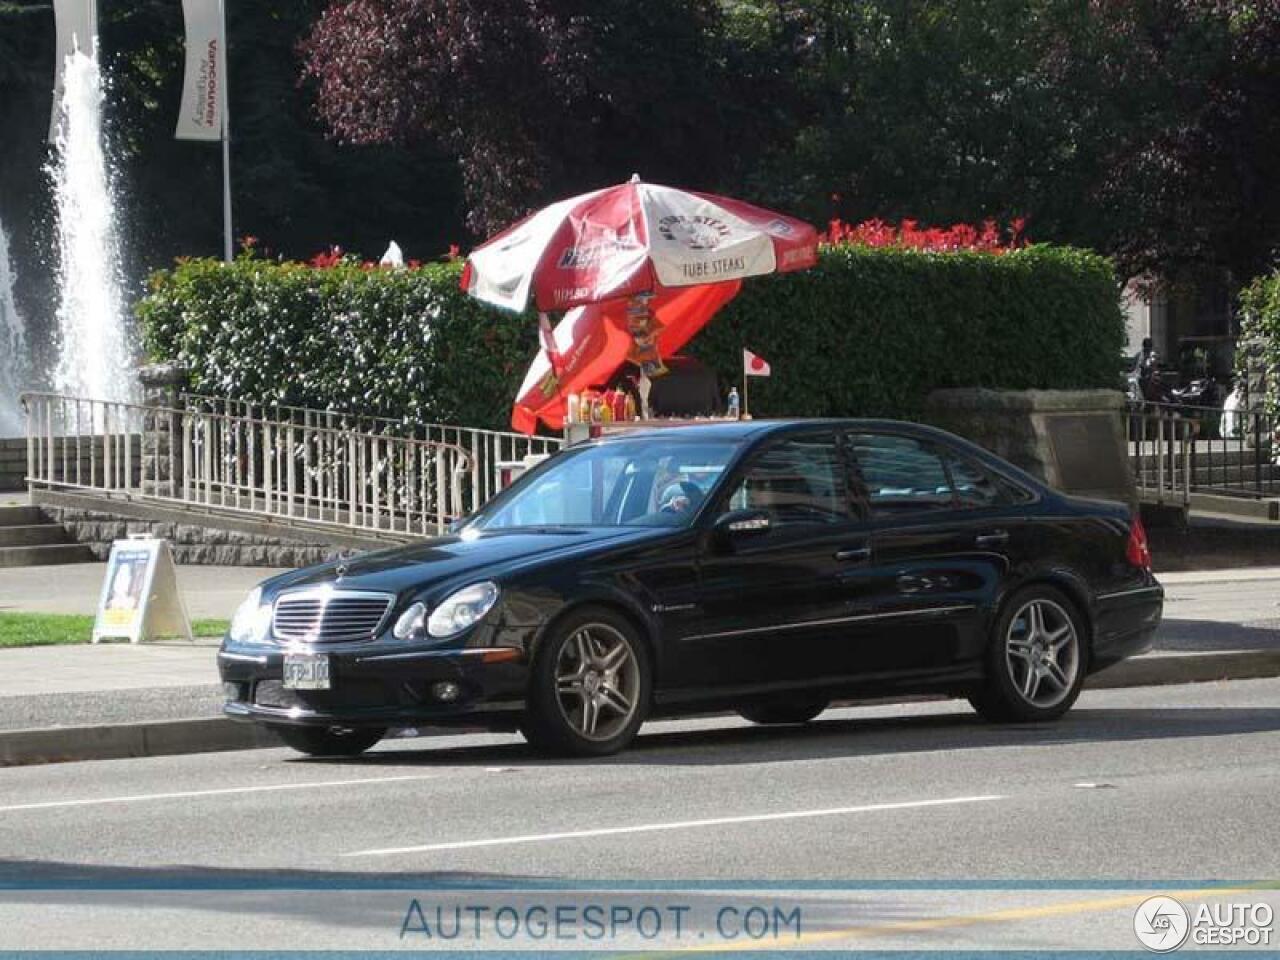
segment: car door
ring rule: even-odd
[[[926,437],[888,431],[850,432],[848,445],[855,471],[854,485],[866,505],[870,523],[871,561],[848,575],[853,606],[865,618],[855,622],[860,639],[858,667],[864,672],[932,671],[980,656],[985,642],[985,609],[1008,570],[1010,553],[1019,540],[1018,519],[995,479],[971,460]]]
[[[834,429],[783,436],[755,454],[731,480],[708,520],[735,510],[761,510],[768,518],[768,529],[726,541],[705,537],[699,559],[699,620],[695,633],[680,640],[678,676],[687,685],[714,688],[803,685],[828,673],[829,646],[841,637],[841,621],[848,613],[842,574],[849,565],[866,561],[867,529],[850,510],[847,469]]]

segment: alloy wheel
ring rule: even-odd
[[[606,623],[589,623],[577,629],[561,646],[555,669],[556,699],[563,716],[579,735],[592,741],[608,741],[628,725],[638,708],[640,699],[640,666],[627,638]]]
[[[1005,653],[1009,675],[1017,692],[1027,703],[1040,708],[1051,708],[1062,702],[1073,689],[1080,665],[1078,635],[1072,618],[1058,603],[1043,597],[1031,600],[1018,610],[1011,620],[1006,634]]]

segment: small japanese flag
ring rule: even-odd
[[[751,376],[767,377],[771,375],[771,368],[769,363],[760,357],[748,350],[744,349],[743,353],[744,375]]]

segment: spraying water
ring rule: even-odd
[[[18,394],[27,384],[29,372],[27,343],[24,324],[15,304],[13,291],[15,280],[10,261],[8,237],[0,223],[0,437],[17,437],[25,434],[25,420],[18,403]]]
[[[48,169],[55,195],[58,243],[58,360],[53,376],[56,391],[95,399],[132,400],[132,331],[123,307],[119,248],[112,180],[102,129],[104,87],[97,57],[78,50],[67,57],[54,156]]]

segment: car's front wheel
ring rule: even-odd
[[[986,679],[983,689],[969,699],[982,718],[995,722],[1032,722],[1056,719],[1067,711],[1077,699],[1085,677],[1088,653],[1083,622],[1074,604],[1056,588],[1038,584],[1017,592],[1008,600],[996,620],[986,659]]]
[[[570,615],[544,640],[534,658],[526,714],[520,729],[532,745],[549,753],[574,756],[602,756],[621,751],[631,742],[643,721],[650,696],[651,674],[648,650],[633,626],[624,618],[605,608],[588,608]]]
[[[365,752],[381,740],[387,731],[382,728],[310,727],[277,725],[272,728],[285,744],[295,750],[310,756],[353,757]]]

